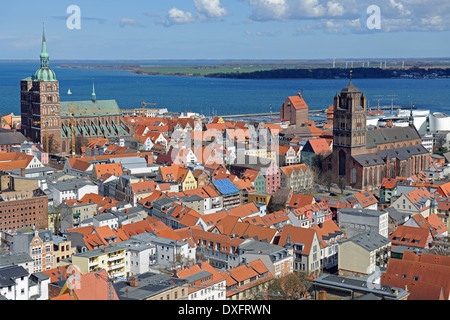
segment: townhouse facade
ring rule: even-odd
[[[51,269],[55,267],[55,263],[53,239],[52,233],[49,231],[39,231],[35,230],[30,232],[18,232],[14,231],[8,232],[3,232],[3,236],[2,241],[6,248],[13,254],[26,253],[30,255],[33,260],[33,269],[31,273],[42,272],[40,271]]]
[[[382,236],[378,233],[373,231],[363,233],[359,233],[340,242],[339,241],[338,271],[340,276],[346,276],[363,277],[371,274],[381,268],[386,268],[390,255],[392,243],[390,239]]]
[[[298,164],[296,165],[292,165],[288,166],[280,167],[281,171],[281,186],[284,187],[291,188],[295,192],[299,192],[303,190],[307,190],[313,187],[315,177],[313,172],[310,167],[304,164]]]
[[[280,237],[277,244],[285,247],[289,249],[292,256],[294,256],[293,271],[300,271],[308,273],[315,273],[319,272],[321,265],[320,263],[321,259],[321,251],[319,239],[316,230],[304,228],[290,225],[285,225],[281,231]]]

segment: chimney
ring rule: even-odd
[[[138,287],[139,282],[138,281],[138,276],[131,276],[133,277],[129,277],[128,281],[130,286],[133,287]]]
[[[327,292],[324,290],[320,290],[319,293],[318,300],[327,300]]]

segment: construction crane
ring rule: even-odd
[[[157,104],[153,103],[146,103],[145,101],[141,101],[143,102],[141,103],[143,107],[142,112],[142,116],[145,117],[146,117],[145,112],[145,108],[147,105],[151,105],[155,106]]]

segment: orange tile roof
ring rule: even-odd
[[[108,276],[106,270],[102,270],[99,272],[93,272],[86,274],[80,274],[80,286],[75,286],[74,293],[77,300],[108,300],[108,292],[109,288],[108,283]],[[111,286],[113,296],[113,300],[119,300],[116,292],[113,286]]]
[[[294,171],[298,174],[300,171],[301,169],[304,173],[307,169],[307,165],[303,163],[302,164],[298,164],[286,166],[280,167],[280,168],[285,175],[289,177],[290,177],[293,171]]]
[[[206,246],[210,246],[212,244],[215,249],[216,250],[223,253],[233,254],[232,247],[233,247],[237,250],[238,246],[245,241],[245,239],[235,238],[231,238],[226,235],[217,234],[196,228],[191,228],[193,238],[197,244],[198,247],[202,247],[205,246],[204,241],[206,241]],[[220,249],[217,249],[216,244],[220,244]],[[234,253],[237,254],[237,252]]]
[[[440,235],[446,233],[444,232],[448,232],[448,229],[442,221],[437,214],[433,214],[426,218],[426,219],[431,227],[435,230],[435,234],[433,235]]]
[[[117,176],[123,175],[123,171],[122,164],[120,163],[109,163],[107,164],[98,164],[94,165],[94,169],[96,173],[97,177],[101,177],[103,175],[108,173],[112,175]]]
[[[424,228],[412,227],[408,226],[400,225],[394,231],[389,238],[391,241],[393,246],[400,245],[404,245],[417,247],[424,248],[427,246],[431,231]]]
[[[317,138],[313,139],[309,139],[308,142],[311,146],[315,153],[315,154],[319,154],[330,153],[331,151],[330,146],[326,139],[322,138]]]
[[[131,185],[133,192],[135,195],[138,194],[147,193],[155,191],[156,187],[156,182],[154,181],[144,181],[142,182],[132,183]]]
[[[434,198],[428,190],[424,188],[420,187],[416,189],[407,193],[404,193],[405,197],[409,199],[412,203],[414,205],[418,208],[416,209],[426,210],[428,207],[423,206],[421,209],[423,199],[433,200]]]
[[[245,281],[258,276],[258,272],[246,264],[244,264],[237,267],[230,269],[229,268],[229,273],[232,278],[238,283]]]
[[[284,211],[277,211],[279,212],[275,212],[268,214],[265,215],[261,218],[263,223],[266,227],[269,227],[274,225],[278,223],[290,220],[287,213]]]
[[[124,225],[122,225],[118,228],[120,229],[129,237],[133,236],[134,235],[150,232],[150,233],[155,231],[154,225],[153,225],[147,220],[144,220],[133,223]]]
[[[228,215],[235,216],[242,218],[252,215],[253,215],[259,212],[259,209],[254,202],[250,202],[250,203],[227,209],[226,212],[227,210]]]
[[[300,208],[309,204],[311,204],[315,203],[315,199],[314,196],[310,195],[303,194],[293,193],[289,204],[289,207],[294,208]]]
[[[317,233],[314,229],[310,229],[299,227],[289,225],[285,225],[281,231],[281,234],[278,243],[281,246],[285,246],[289,242],[293,244],[300,243],[304,244],[303,253],[309,256],[313,240]]]
[[[94,227],[92,226],[87,226],[85,227],[72,228],[71,226],[67,231],[70,232],[76,232],[85,235],[91,234],[94,229]]]
[[[387,189],[392,189],[396,186],[397,180],[398,179],[392,178],[383,178],[382,182],[381,187]]]
[[[372,193],[373,192],[367,191],[369,190],[365,190],[354,194],[355,197],[358,201],[363,207],[367,207],[372,205],[378,203],[378,201]]]
[[[50,282],[55,282],[68,279],[66,278],[71,275],[71,266],[74,267],[71,265],[66,265],[46,270],[40,271],[43,273],[49,276],[50,276]]]
[[[164,167],[160,167],[160,170],[162,178],[164,182],[183,182],[187,175],[189,171],[189,170],[177,165],[171,165],[173,166]]]
[[[251,169],[246,169],[243,174],[242,177],[244,179],[248,179],[252,182],[254,182],[259,174],[260,174],[260,171],[255,170]]]
[[[299,93],[295,96],[290,96],[287,98],[295,109],[307,109],[309,108],[302,96],[301,93]]]
[[[347,238],[346,237],[342,231],[338,226],[333,220],[327,220],[321,224],[315,225],[310,228],[316,231],[322,248],[328,247],[328,245],[326,241],[330,236],[335,237],[337,233],[341,234],[343,238]]]
[[[249,193],[256,193],[257,191],[250,180],[242,179],[236,179],[236,180],[232,182],[237,189],[245,191]]]
[[[407,285],[407,289],[410,293],[408,300],[418,300],[439,299],[441,289],[445,300],[448,300],[450,296],[450,269],[449,265],[445,265],[435,264],[431,262],[425,262],[413,260],[403,258],[402,260],[398,259],[390,259],[385,273],[383,273],[381,280],[381,284],[390,285],[403,288]],[[407,257],[412,255],[405,251]]]
[[[156,218],[151,216],[147,216],[146,219],[148,222],[151,228],[155,231],[159,231],[164,229],[169,228],[165,223],[160,220]]]
[[[450,197],[450,182],[446,182],[448,183],[443,184],[438,188],[436,192],[440,194],[444,197]]]
[[[155,231],[155,234],[159,237],[173,240],[180,241],[180,242],[184,240],[171,228],[167,228],[161,230]]]

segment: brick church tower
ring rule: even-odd
[[[366,143],[367,133],[366,111],[367,107],[367,99],[364,93],[361,93],[357,87],[350,80],[349,84],[343,88],[340,95],[337,92],[334,100],[333,131],[333,153],[329,158],[327,171],[333,172],[333,180],[337,183],[341,178],[345,178],[347,186],[355,183],[356,175],[356,169],[353,163],[353,156],[361,155],[367,153]]]
[[[60,106],[59,83],[54,72],[49,66],[49,56],[46,43],[45,33],[43,30],[42,43],[42,47],[40,57],[40,67],[31,77],[21,80],[21,116],[22,120],[21,127],[21,132],[28,138],[37,143],[41,143],[44,147],[44,150],[48,148],[51,149],[45,151],[57,152],[61,151],[61,125]]]

